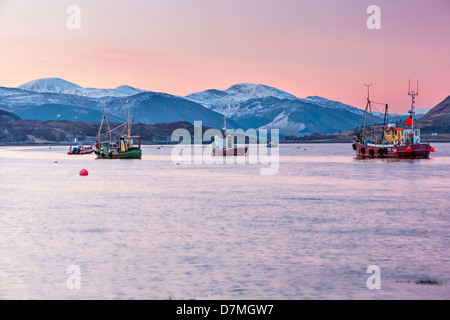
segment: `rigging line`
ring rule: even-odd
[[[378,114],[377,116],[377,120],[379,123],[380,124],[376,123],[378,124],[374,124],[374,126],[378,126],[381,125],[381,117],[380,115],[382,114],[384,114],[384,112],[380,112],[376,107],[372,106],[371,106],[374,110],[380,114],[379,116]],[[384,119],[383,120],[384,122]]]
[[[395,114],[400,115],[400,114],[396,109],[391,106],[389,106],[390,110],[391,108],[394,113]]]
[[[402,114],[398,112],[395,108],[390,105],[389,104],[389,109],[392,111],[394,112],[390,114],[392,115],[400,115]],[[373,103],[379,104],[382,105],[386,106],[385,105],[387,104],[379,103],[371,101]],[[374,107],[373,108],[378,112],[383,113],[385,112],[380,112],[379,110]]]
[[[373,101],[370,102],[373,103],[382,105],[386,105],[386,103],[382,103]]]
[[[381,112],[374,106],[372,106],[373,110],[374,108],[376,112],[381,113],[383,112]]]
[[[401,115],[402,114],[398,112],[395,108],[390,105],[389,104],[389,109],[393,111],[393,114],[397,115]],[[382,103],[371,101],[371,103],[382,105],[384,105],[385,107],[386,103]],[[378,110],[374,107],[374,110],[375,108],[377,112],[381,112]]]

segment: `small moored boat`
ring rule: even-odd
[[[106,112],[104,112],[97,139],[95,153],[98,159],[142,159],[141,141],[142,142],[141,136],[135,136],[131,135],[131,126],[133,121],[129,115],[127,122],[110,130],[107,120]],[[112,132],[122,127],[122,133],[115,143],[112,142]],[[104,120],[106,120],[108,131],[103,134],[101,133]],[[101,137],[106,137],[110,140],[103,143]]]
[[[246,155],[248,148],[246,145],[240,146],[234,143],[234,140],[237,135],[232,134],[227,132],[226,125],[226,117],[224,117],[224,125],[222,126],[221,135],[216,135],[213,143],[212,154],[214,156],[239,156]]]
[[[81,146],[77,145],[79,146],[71,146],[69,147],[69,151],[66,153],[69,155],[82,155],[91,154],[95,152],[95,150],[94,146]]]

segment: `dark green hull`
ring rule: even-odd
[[[111,152],[107,152],[103,150],[96,150],[95,152],[97,159],[141,159],[142,157],[142,150],[137,148],[136,149],[132,149],[127,151],[121,152],[117,152],[115,151]]]

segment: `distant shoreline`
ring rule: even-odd
[[[9,144],[1,143],[0,147],[40,147],[44,146],[53,147],[59,146],[64,147],[69,147],[76,144],[64,143],[22,143],[24,144],[18,143],[13,143]],[[315,141],[311,140],[309,141],[305,141],[279,142],[280,145],[308,144],[349,144],[353,143],[353,140],[347,141],[331,141],[319,140]],[[154,143],[150,144],[141,144],[144,146],[167,146],[178,145],[178,143]],[[450,140],[430,140],[428,141],[423,141],[423,143],[450,143]],[[84,144],[82,143],[78,145],[92,145],[88,143]],[[211,143],[205,143],[204,145],[208,145]]]
[[[304,141],[284,142],[280,142],[280,144],[322,144],[320,143],[326,144],[324,143],[333,144],[344,144],[353,143],[353,140],[344,140],[340,141],[326,140],[306,140]],[[421,142],[425,143],[450,143],[450,140],[428,140],[424,141],[424,140]]]

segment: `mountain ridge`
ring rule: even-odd
[[[336,101],[317,96],[309,96],[305,98],[300,98],[279,89],[259,84],[240,83],[222,91],[215,89],[211,89],[184,96],[186,98],[203,105],[234,120],[244,128],[250,127],[263,129],[272,128],[278,128],[281,133],[291,135],[306,135],[316,133],[329,133],[333,130],[352,130],[354,126],[358,126],[364,114],[364,110]],[[408,116],[402,115],[390,115],[391,121],[405,120]],[[385,114],[374,113],[375,122],[382,123]],[[326,114],[334,114],[341,121],[341,125],[336,125],[336,121],[332,121]],[[309,113],[301,116],[301,112]]]
[[[262,84],[240,83],[231,86],[224,90],[210,89],[183,96],[178,96],[165,93],[138,89],[125,85],[112,89],[83,88],[71,82],[58,78],[45,78],[34,80],[16,88],[8,88],[0,87],[0,107],[28,119],[48,120],[93,121],[104,111],[120,119],[126,118],[129,113],[139,122],[150,124],[161,122],[190,121],[202,121],[205,126],[220,128],[226,115],[229,119],[228,124],[230,128],[257,129],[265,129],[270,128],[279,129],[281,134],[298,135],[307,135],[315,133],[330,133],[334,130],[351,130],[359,124],[364,111],[349,105],[317,96],[309,96],[305,98],[299,98],[285,91]],[[407,115],[390,115],[391,121],[406,119]],[[376,122],[382,121],[382,115],[375,114]],[[329,118],[330,113],[334,115],[335,119]]]
[[[223,123],[223,115],[194,102],[170,94],[146,91],[120,97],[89,97],[77,94],[56,93],[48,92],[33,92],[15,88],[11,89],[5,88],[0,88],[3,94],[0,98],[0,108],[19,115],[27,119],[44,121],[49,120],[85,121],[99,121],[104,110],[111,116],[125,120],[130,112],[136,122],[141,122],[145,124],[154,124],[158,122],[170,123],[180,121],[202,121],[204,126],[220,128]],[[120,86],[119,90],[131,90],[129,86]],[[230,128],[238,128],[234,121],[230,121]],[[61,90],[57,87],[56,92]]]
[[[425,114],[422,118],[418,119],[417,124],[422,127],[422,131],[428,133],[450,133],[450,96],[446,98]]]
[[[60,78],[42,78],[40,79],[33,80],[17,87],[17,89],[40,93],[50,93],[67,94],[84,96],[97,98],[108,97],[122,97],[129,96],[146,91],[126,85],[119,86],[113,89],[84,88],[76,84]]]

